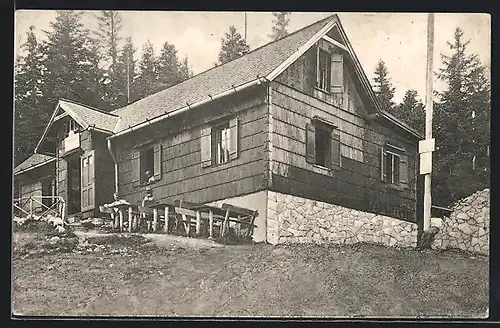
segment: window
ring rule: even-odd
[[[331,63],[331,57],[330,53],[326,50],[318,47],[317,59],[318,70],[317,68],[317,87],[322,90],[329,92],[330,90],[330,85]]]
[[[71,131],[77,132],[77,127],[78,127],[76,123],[73,119],[70,118],[69,120],[64,123],[65,135],[66,136],[68,136],[70,132]]]
[[[215,157],[215,164],[221,164],[229,161],[230,141],[231,137],[230,132],[229,122],[228,122],[215,128],[213,138],[214,152],[213,156]]]
[[[144,149],[141,151],[140,156],[141,178],[141,183],[144,183],[149,182],[150,177],[153,177],[154,167],[154,151],[153,147],[149,147],[151,148]]]
[[[222,123],[202,129],[201,134],[201,158],[202,166],[205,167],[226,163],[237,158],[238,156],[238,142],[239,144],[238,135],[239,125],[237,117]]]
[[[306,160],[310,163],[331,169],[335,166],[340,166],[340,136],[336,126],[329,122],[319,118],[314,118],[311,123],[306,125]]]
[[[344,72],[343,55],[339,53],[331,52],[318,44],[317,49],[317,58],[316,87],[327,93],[344,93]]]
[[[390,185],[403,187],[404,188],[408,188],[408,172],[407,157],[404,153],[404,149],[394,146],[388,144],[382,149],[381,154],[381,179],[385,182]]]
[[[162,165],[161,158],[161,144],[157,144],[153,146],[140,146],[139,145],[140,149],[133,151],[131,160],[132,162],[132,171],[133,181],[136,185],[140,185],[153,183],[161,179],[162,170],[161,165]]]

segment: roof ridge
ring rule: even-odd
[[[59,98],[59,100],[60,100],[74,104],[79,105],[86,108],[91,109],[104,114],[107,114],[114,117],[119,117],[119,116],[111,112],[108,112],[104,110],[91,106],[85,104],[72,100],[64,98]]]
[[[332,14],[320,20],[316,21],[297,30],[277,40],[274,40],[264,44],[250,51],[244,55],[227,62],[223,64],[212,67],[193,76],[181,82],[142,98],[130,103],[125,106],[116,109],[110,112],[114,115],[119,117],[121,115],[115,114],[132,104],[164,91],[173,88],[197,77],[207,73],[212,70],[219,68],[243,58],[263,48],[281,41],[290,37],[304,30],[305,29],[322,22],[330,20],[336,16],[336,14]]]

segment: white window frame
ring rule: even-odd
[[[391,155],[391,161],[390,159],[391,167],[391,175],[390,180],[386,173],[386,183],[393,185],[400,185],[399,176],[399,165],[395,167],[395,158],[397,157],[399,161],[400,164],[401,160],[401,154],[385,149],[384,150],[384,155]],[[396,180],[396,177],[396,171],[398,175]],[[384,166],[384,170],[387,170],[386,166],[385,168]]]

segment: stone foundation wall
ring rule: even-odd
[[[432,247],[438,249],[455,248],[470,251],[487,255],[489,254],[489,225],[490,219],[489,215],[490,207],[490,193],[489,189],[485,189],[459,201],[453,207],[450,217],[436,218],[431,218],[431,226],[437,226],[440,230],[434,241]]]
[[[348,243],[367,242],[378,243],[389,246],[414,247],[417,242],[417,224],[385,216],[355,210],[331,204],[294,196],[269,191],[267,206],[267,241],[272,244],[311,242],[322,243]]]

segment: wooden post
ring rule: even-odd
[[[426,82],[426,99],[425,132],[426,141],[432,139],[432,126],[433,104],[433,63],[434,41],[434,15],[431,13],[428,14],[427,41],[427,59]],[[429,173],[424,175],[424,213],[423,232],[430,228],[432,199],[431,194],[431,173]],[[430,156],[430,160],[432,164],[432,156]]]
[[[239,238],[240,235],[241,229],[241,224],[242,223],[238,222],[236,224],[236,234]],[[238,216],[238,221],[242,220],[241,219],[241,216]]]
[[[212,238],[213,238],[213,211],[211,210],[209,210],[209,237]]]
[[[190,217],[184,214],[182,214],[182,219],[185,226],[185,230],[188,237],[190,233],[190,221],[191,223]]]
[[[196,211],[196,235],[199,236],[201,231],[201,215],[200,211]]]
[[[221,236],[224,236],[226,232],[228,222],[229,218],[229,210],[226,211],[226,212],[224,221],[221,228]]]
[[[120,232],[123,232],[123,222],[124,220],[123,215],[124,217],[123,213],[123,209],[120,208],[119,211],[119,218]]]
[[[129,233],[132,232],[132,218],[133,214],[132,211],[132,207],[129,207],[128,210],[128,229]]]
[[[34,218],[33,211],[33,200],[30,196],[30,218]]]
[[[133,215],[132,220],[132,229],[135,231],[137,231],[138,225],[138,217],[137,215]]]
[[[157,228],[158,214],[158,210],[159,209],[155,208],[153,210],[153,232],[156,232]]]
[[[149,232],[151,229],[151,218],[146,214],[148,213],[144,213],[143,216],[147,222],[147,231]]]
[[[168,206],[165,206],[164,212],[165,218],[164,230],[165,234],[168,234],[169,222],[169,210]]]

